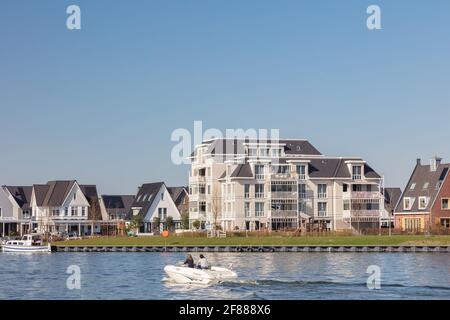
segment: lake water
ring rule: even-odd
[[[232,262],[240,277],[236,280],[206,287],[191,287],[169,284],[163,281],[164,275],[163,267],[168,264],[175,264],[185,258],[184,253],[74,253],[26,254],[0,253],[0,299],[450,299],[450,254],[442,253],[307,253],[205,253],[211,264],[226,266]],[[368,275],[366,271],[369,265],[378,265],[381,270],[381,288],[377,290],[369,290],[366,283]],[[81,271],[81,289],[67,290],[66,281],[69,276],[66,272],[69,265],[78,265]],[[194,253],[194,259],[198,258],[198,254]]]

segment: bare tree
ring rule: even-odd
[[[213,221],[213,230],[217,230],[219,225],[219,221],[221,213],[221,209],[222,205],[221,206],[222,199],[221,194],[219,188],[213,188],[211,206],[211,210]]]

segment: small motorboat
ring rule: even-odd
[[[25,234],[21,240],[9,240],[2,244],[2,252],[28,252],[32,253],[39,252],[51,252],[51,248],[50,244],[43,245],[42,236],[41,234]]]
[[[181,266],[167,265],[164,269],[170,280],[179,284],[192,284],[207,285],[224,281],[232,279],[237,278],[237,273],[230,269],[222,267],[216,267],[214,266],[209,269],[200,269],[192,268]]]

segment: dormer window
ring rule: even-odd
[[[429,185],[428,181],[427,183],[426,181],[423,186],[424,191],[426,189],[428,189]]]
[[[416,183],[412,183],[410,187],[410,190],[414,190],[416,186]]]
[[[412,206],[412,199],[408,197],[405,197],[403,200],[403,204],[404,210],[411,210]]]
[[[428,198],[426,197],[419,197],[419,209],[422,210],[426,209],[428,202]]]
[[[281,155],[281,149],[279,148],[274,148],[276,149],[272,149],[271,152],[272,157],[280,157]]]
[[[352,169],[352,179],[355,180],[361,180],[362,176],[362,167],[360,166],[353,166]]]
[[[304,180],[306,177],[306,165],[302,165],[304,164],[300,165],[297,165],[296,168],[296,173],[298,174],[298,178],[301,180]]]

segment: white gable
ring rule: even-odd
[[[155,217],[158,217],[158,208],[166,208],[167,212],[167,217],[171,216],[175,220],[181,220],[180,214],[172,198],[164,184],[158,192],[154,197],[155,198],[147,213],[145,215],[144,222],[152,222]]]

